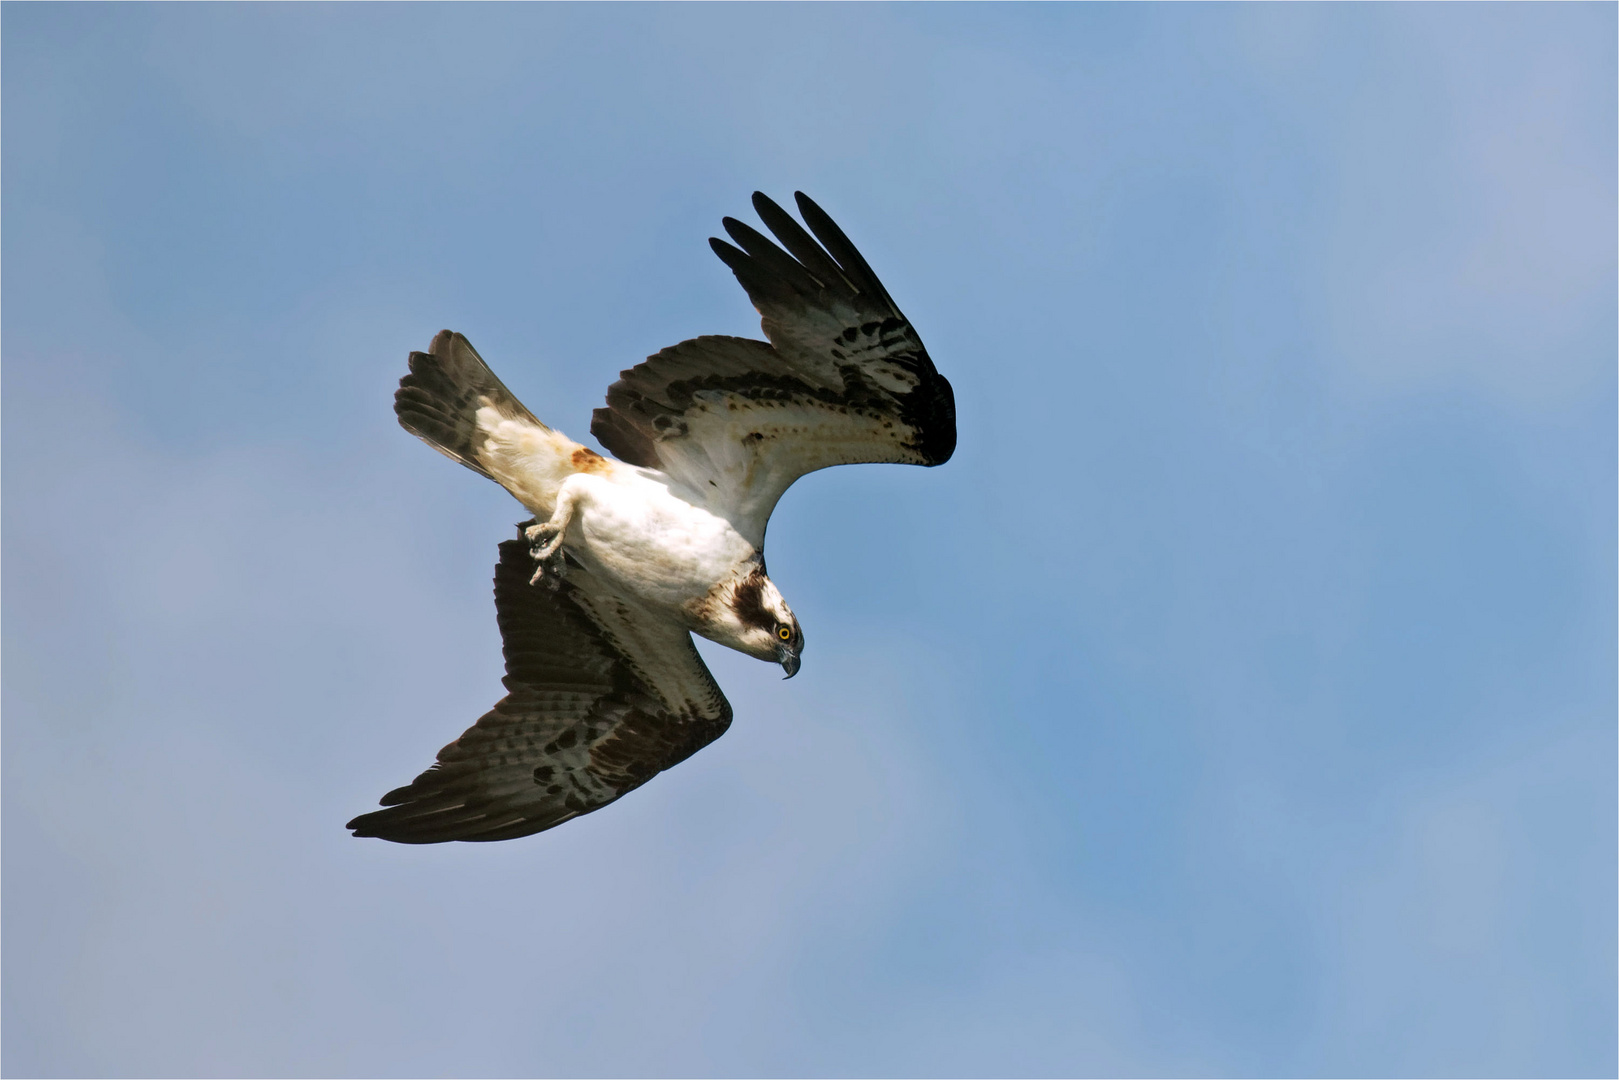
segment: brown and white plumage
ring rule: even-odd
[[[686,629],[638,609],[585,572],[572,572],[557,590],[530,584],[534,564],[526,542],[502,542],[495,578],[495,600],[506,665],[506,696],[463,735],[440,752],[437,763],[410,784],[382,796],[383,809],[351,821],[356,836],[378,836],[405,843],[507,839],[540,831],[609,803],[722,735],[731,722],[732,710],[700,658]]]
[[[384,808],[349,822],[355,833],[409,843],[506,839],[537,832],[607,804],[716,739],[729,725],[732,711],[690,641],[694,632],[797,673],[803,632],[764,568],[762,548],[768,518],[781,494],[799,476],[833,465],[865,461],[940,465],[955,449],[954,397],[911,326],[841,230],[809,198],[796,196],[809,233],[763,194],[753,204],[782,247],[734,219],[723,221],[736,246],[710,241],[759,309],[768,341],[703,336],[676,345],[623,372],[591,430],[618,461],[603,458],[540,422],[502,385],[463,336],[445,330],[426,353],[413,353],[395,402],[401,425],[447,455],[508,488],[538,519],[501,546],[494,592],[507,663],[506,696],[411,783],[383,796]]]
[[[722,224],[741,249],[714,238],[710,245],[733,271],[760,313],[768,341],[706,335],[672,346],[624,373],[608,392],[608,407],[595,411],[591,433],[622,461],[657,468],[699,490],[746,536],[762,544],[765,523],[781,494],[800,476],[832,465],[858,463],[941,464],[955,447],[954,399],[950,384],[938,374],[921,341],[853,245],[823,211],[800,192],[799,209],[824,248],[772,201],[756,192],[754,207],[791,255],[743,223],[727,217]]]

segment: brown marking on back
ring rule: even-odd
[[[585,472],[606,473],[610,467],[609,462],[600,455],[585,447],[580,447],[571,454],[571,463],[576,471]]]

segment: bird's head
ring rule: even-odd
[[[738,579],[730,591],[728,602],[720,605],[718,634],[709,635],[738,650],[760,659],[780,663],[789,679],[799,671],[804,638],[798,621],[775,586],[759,565]]]

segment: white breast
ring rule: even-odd
[[[566,547],[590,569],[621,582],[627,592],[653,604],[677,610],[706,596],[715,585],[755,555],[755,550],[728,521],[674,494],[667,479],[653,470],[619,466],[608,475],[581,473],[568,478],[564,486],[576,500],[575,519],[568,532]]]

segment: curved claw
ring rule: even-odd
[[[566,571],[562,542],[562,529],[549,522],[528,527],[525,537],[531,541],[530,553],[537,565],[530,584],[539,584],[543,580],[553,588],[557,587]]]

